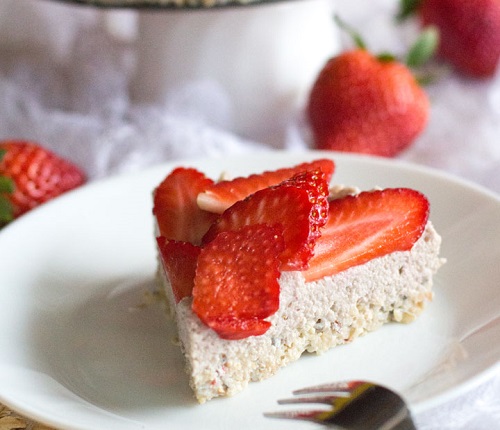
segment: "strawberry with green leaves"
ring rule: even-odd
[[[85,175],[79,167],[35,143],[26,141],[9,140],[0,142],[0,227],[43,203],[56,197],[65,192],[82,185],[85,181]]]
[[[497,69],[500,58],[500,1],[494,0],[401,0],[400,18],[405,18],[415,12],[423,26],[433,25],[439,30],[440,38],[438,49],[438,56],[452,64],[459,72],[472,77],[484,78],[493,76]]]
[[[307,113],[313,136],[315,148],[322,149],[353,152],[384,156],[394,156],[410,146],[423,131],[428,121],[430,107],[428,97],[409,68],[425,63],[432,54],[436,43],[436,33],[428,29],[421,37],[410,51],[406,64],[387,54],[375,55],[369,52],[360,37],[353,32],[357,47],[330,59],[320,72],[311,90],[307,107]]]

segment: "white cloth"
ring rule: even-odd
[[[276,144],[256,143],[237,136],[230,131],[231,102],[216,83],[202,80],[188,83],[169,93],[161,103],[137,106],[129,100],[128,87],[134,68],[135,50],[134,11],[114,12],[41,0],[2,0],[0,16],[0,139],[22,138],[35,140],[83,166],[92,180],[119,173],[135,171],[154,164],[189,157],[244,153],[267,148],[308,148],[307,131],[300,111],[292,115],[282,141]],[[447,171],[480,184],[500,194],[500,77],[478,82],[450,73],[428,89],[432,103],[431,120],[426,130],[400,158]],[[500,374],[457,399],[417,416],[419,430],[444,429],[500,429]],[[415,28],[410,25],[399,27],[393,21],[396,2],[392,0],[337,0],[337,7],[344,20],[359,29],[374,51],[391,50],[401,54],[415,35]]]

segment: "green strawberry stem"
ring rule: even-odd
[[[334,19],[336,23],[339,27],[340,28],[348,33],[353,40],[356,46],[361,49],[367,49],[367,47],[363,39],[359,33],[353,28],[350,26],[337,15],[336,16],[335,14]]]
[[[348,33],[352,39],[356,47],[360,49],[367,50],[367,45],[364,41],[362,37],[354,28],[350,26],[337,15],[336,14],[334,18],[336,23],[340,28]],[[383,62],[390,62],[396,60],[396,57],[392,54],[388,52],[384,52],[377,55],[378,59]]]
[[[392,54],[388,52],[382,52],[376,56],[377,59],[382,62],[391,62],[396,60],[397,58]]]
[[[419,84],[427,84],[435,79],[427,73],[415,73],[429,62],[436,52],[439,41],[439,32],[437,28],[433,26],[429,26],[420,33],[417,39],[411,47],[404,60],[405,65],[412,69]],[[366,50],[367,46],[360,34],[345,22],[336,14],[334,18],[338,27],[347,32],[351,37],[356,47],[360,49]],[[383,52],[375,56],[380,62],[387,62],[398,61],[398,58],[390,52]],[[417,4],[419,0],[402,0],[402,3],[412,3]]]

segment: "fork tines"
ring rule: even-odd
[[[294,395],[302,394],[321,393],[329,392],[332,393],[350,393],[354,389],[360,386],[367,383],[363,381],[358,381],[345,381],[323,384],[305,388],[293,391]]]
[[[360,386],[363,383],[359,381],[350,381],[348,382],[341,382],[325,384],[309,387],[293,391],[292,394],[297,396],[302,394],[302,397],[296,397],[278,400],[278,404],[285,405],[283,404],[315,403],[333,405],[337,399],[348,397],[356,387]]]
[[[313,421],[328,426],[340,426],[346,429],[391,429],[395,428],[402,429],[415,429],[411,419],[411,415],[403,399],[397,394],[385,387],[365,381],[349,381],[321,385],[295,390],[293,394],[300,397],[279,400],[278,404],[316,403],[331,405],[329,409],[317,410],[286,410],[279,412],[264,413],[265,417]]]
[[[291,394],[302,397],[296,397],[278,400],[278,404],[282,405],[291,404],[311,403],[318,404],[325,404],[333,406],[334,410],[338,408],[343,404],[342,400],[350,398],[355,390],[361,387],[370,388],[372,384],[361,381],[342,381],[303,388],[303,389],[294,390]],[[315,422],[323,422],[332,411],[318,409],[320,410],[287,411],[263,413],[265,417],[314,421]]]

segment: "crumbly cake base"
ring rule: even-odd
[[[433,275],[444,262],[439,256],[441,239],[429,221],[422,236],[415,244],[411,251],[396,252],[315,282],[306,283],[300,272],[283,272],[280,278],[281,291],[279,311],[269,318],[273,325],[264,335],[238,340],[224,340],[201,322],[191,309],[191,298],[185,298],[175,305],[168,279],[161,267],[158,271],[161,285],[166,294],[170,310],[177,326],[180,344],[186,360],[186,368],[195,397],[201,403],[216,397],[233,395],[241,391],[252,381],[257,381],[270,377],[281,368],[298,359],[305,352],[321,353],[335,346],[351,342],[359,336],[376,329],[388,322],[412,322],[422,311],[426,303],[432,300]]]

